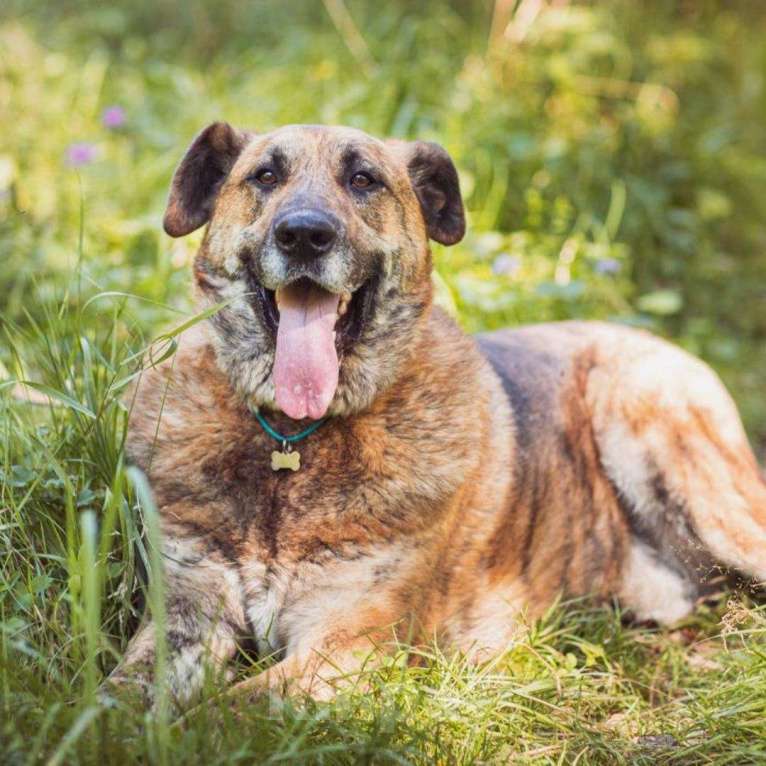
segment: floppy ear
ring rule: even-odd
[[[456,168],[447,152],[437,143],[417,141],[412,144],[407,165],[411,182],[418,199],[426,225],[429,238],[446,245],[455,244],[463,238],[465,231],[464,211]]]
[[[163,224],[167,234],[174,237],[184,236],[202,226],[209,220],[217,193],[249,139],[249,134],[235,129],[226,122],[217,122],[209,125],[195,138],[175,172],[172,182]]]

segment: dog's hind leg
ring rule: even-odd
[[[654,338],[638,335],[629,356],[624,349],[597,361],[587,373],[586,391],[602,465],[614,486],[633,531],[633,543],[618,596],[640,616],[664,622],[674,621],[692,608],[694,600],[719,563],[762,582],[766,580],[766,486],[731,398],[710,368],[684,352]]]

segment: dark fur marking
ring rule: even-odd
[[[238,567],[240,553],[238,541],[227,536],[229,530],[213,529],[205,525],[199,524],[187,519],[172,519],[172,527],[187,531],[204,542],[204,550],[205,554],[218,553],[230,564]]]
[[[677,574],[686,582],[689,597],[695,598],[713,570],[713,562],[697,535],[682,503],[672,500],[659,470],[647,459],[653,477],[650,484],[656,501],[662,505],[662,513],[655,518],[647,520],[635,506],[632,500],[620,491],[619,487],[614,487],[619,506],[627,521],[633,536],[653,551],[664,565]]]
[[[543,508],[547,491],[544,487],[541,489],[540,485],[542,478],[539,472],[535,471],[532,475],[530,489],[530,493],[527,504],[528,512],[524,535],[522,558],[522,574],[525,578],[529,576],[529,570],[532,560],[534,535],[538,526],[537,522]]]
[[[535,533],[551,497],[547,484],[552,478],[543,472],[548,464],[547,452],[549,445],[534,435],[561,431],[561,425],[553,421],[556,408],[553,389],[550,382],[560,375],[561,367],[559,360],[536,347],[507,336],[492,334],[476,336],[476,340],[480,350],[498,375],[509,400],[514,426],[515,457],[512,465],[514,493],[510,501],[512,506],[499,529],[487,560],[491,566],[504,558],[504,542],[513,532],[515,515],[525,510],[525,524],[522,551],[522,576],[529,578],[529,569],[534,557]]]
[[[272,485],[269,495],[269,503],[261,508],[262,512],[259,516],[258,521],[258,526],[271,558],[276,558],[279,550],[279,543],[278,541],[282,510],[281,507],[280,486],[284,483],[284,476],[278,475],[276,480]]]
[[[166,634],[166,638],[168,646],[172,651],[179,653],[184,649],[199,643],[199,638],[198,631],[191,633],[187,633],[176,629],[170,628]]]

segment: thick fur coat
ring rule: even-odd
[[[353,129],[295,125],[257,136],[217,122],[198,135],[176,173],[165,220],[166,231],[177,237],[208,224],[193,272],[202,305],[225,304],[205,325],[184,334],[175,357],[145,372],[133,397],[128,449],[130,459],[147,473],[161,512],[165,556],[170,685],[180,704],[189,701],[201,683],[205,660],[222,666],[234,656],[239,640],[249,639],[278,662],[244,684],[249,690],[297,688],[319,697],[332,693],[336,677],[358,670],[374,648],[380,654],[393,641],[433,641],[479,658],[503,651],[523,618],[534,618],[561,596],[615,598],[640,618],[672,623],[690,611],[710,575],[723,565],[766,580],[766,488],[733,404],[713,372],[698,360],[647,333],[599,323],[560,323],[467,337],[445,313],[432,307],[430,238],[451,245],[464,235],[463,211],[455,169],[445,151],[434,144],[379,141]],[[273,471],[270,454],[279,447],[252,415],[257,408],[276,431],[289,435],[307,426],[281,413],[274,378],[281,294],[306,283],[341,304],[334,333],[339,377],[322,426],[299,444],[300,470]],[[154,663],[154,626],[147,618],[111,680],[150,688]],[[311,229],[301,251],[280,235],[280,221],[291,214],[305,229],[306,211],[330,224],[330,246]]]

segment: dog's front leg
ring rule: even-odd
[[[175,599],[174,606],[169,608],[166,616],[164,674],[170,699],[176,708],[183,708],[192,700],[201,688],[207,669],[222,668],[236,650],[236,630],[224,619],[212,619],[201,613],[192,602]],[[131,641],[121,662],[107,680],[106,688],[121,697],[134,697],[151,706],[155,701],[158,661],[157,623],[150,619],[145,622]]]
[[[164,674],[170,699],[177,708],[183,708],[190,703],[202,687],[207,669],[222,669],[235,653],[237,637],[245,632],[245,621],[239,586],[239,577],[235,569],[214,555],[203,557],[178,557],[178,541],[173,541],[173,551],[165,556],[165,585]],[[156,619],[146,619],[130,642],[122,660],[107,680],[106,688],[120,696],[138,696],[145,704],[154,705],[157,682],[155,675],[158,665],[158,625]]]
[[[264,671],[234,685],[229,692],[233,696],[257,696],[262,694],[287,695],[295,693],[308,695],[317,700],[329,700],[342,688],[367,686],[367,674],[374,669],[399,646],[400,637],[405,637],[409,645],[415,637],[414,626],[401,612],[401,603],[390,593],[380,592],[375,595],[380,600],[377,604],[354,603],[350,598],[348,612],[343,614],[330,610],[315,619],[293,623],[293,632],[288,638],[284,659]]]
[[[373,669],[386,654],[382,644],[369,635],[339,645],[339,641],[327,641],[325,645],[291,655],[259,674],[235,684],[229,691],[230,696],[258,696],[271,693],[280,697],[292,694],[305,694],[317,700],[330,700],[340,689],[365,684],[364,672]]]

